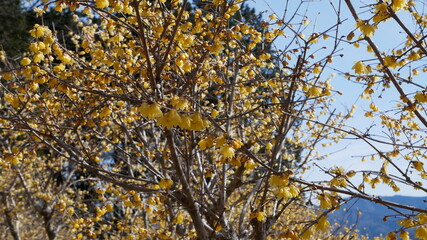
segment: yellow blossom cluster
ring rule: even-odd
[[[367,66],[361,61],[357,61],[352,68],[353,70],[354,68],[355,73],[360,75],[363,74],[368,74],[373,70],[368,66]]]
[[[394,12],[397,12],[404,8],[406,5],[407,7],[407,0],[392,0],[391,7]]]
[[[284,173],[286,174],[279,175],[275,175],[271,176],[269,182],[270,184],[273,188],[273,192],[276,197],[280,199],[285,198],[283,199],[293,198],[298,196],[300,192],[300,190],[296,184],[289,181],[290,173]]]
[[[169,129],[173,127],[179,127],[186,130],[201,131],[205,129],[205,128],[209,126],[209,122],[206,118],[202,117],[200,113],[196,112],[191,114],[184,113],[184,114],[179,113],[176,109],[172,109],[165,113],[160,109],[159,105],[155,104],[156,103],[151,104],[143,103],[138,107],[138,111],[142,116],[152,120],[156,120],[157,124],[165,128]],[[174,100],[174,104],[180,109],[182,108],[186,108],[187,103],[182,100]]]
[[[257,211],[259,212],[255,212],[251,214],[251,218],[255,218],[256,219],[260,222],[266,221],[265,220],[266,216],[267,215],[263,212]]]
[[[414,97],[416,101],[417,100],[419,103],[423,103],[427,102],[427,93],[425,92],[417,92]]]
[[[228,136],[225,134],[223,134],[216,138],[212,137],[214,136],[209,136],[199,141],[198,144],[201,150],[205,150],[214,146],[218,149],[218,151],[224,160],[227,160],[234,159],[231,161],[235,162],[231,165],[240,166],[240,163],[239,158],[241,161],[241,157],[237,158],[235,158],[235,151],[239,149],[243,146],[243,142],[239,139],[228,139]]]
[[[325,209],[330,209],[333,207],[337,206],[339,203],[337,196],[334,196],[325,192],[325,193],[320,194],[317,196],[317,200],[318,198],[320,204],[320,208]]]
[[[168,190],[172,188],[170,187],[172,187],[174,183],[173,180],[169,179],[162,179],[159,183],[159,187],[162,189]]]
[[[376,5],[375,6],[375,16],[373,17],[373,21],[376,23],[378,23],[385,20],[389,17],[388,10],[387,11],[388,6],[386,2],[381,2]]]
[[[367,21],[358,19],[356,26],[366,37],[370,37],[374,35],[376,29],[378,28],[377,25],[372,25],[367,22]]]

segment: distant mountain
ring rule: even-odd
[[[371,238],[382,235],[384,236],[391,231],[399,229],[401,227],[396,223],[402,218],[396,218],[396,213],[395,212],[380,204],[360,199],[353,199],[344,205],[338,210],[333,213],[330,217],[331,220],[341,224],[345,224],[349,226],[356,223],[356,229],[358,229],[362,235],[367,235]],[[421,208],[427,208],[427,197],[391,196],[393,197],[380,197],[383,199],[389,201]],[[409,211],[405,211],[398,209],[404,213],[412,213]],[[412,231],[411,238],[415,238]]]

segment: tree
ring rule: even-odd
[[[330,36],[338,36],[339,17],[337,10],[337,24],[318,32],[310,32],[308,38],[302,35],[307,32],[305,18],[295,25],[289,22],[300,17],[298,11],[281,19],[271,13],[269,19],[253,26],[245,21],[240,10],[243,2],[216,0],[193,6],[187,0],[159,1],[117,1],[97,0],[93,2],[83,1],[58,1],[51,3],[57,11],[82,9],[83,17],[75,16],[79,29],[70,34],[74,46],[66,45],[46,26],[36,24],[30,33],[34,40],[20,62],[22,66],[15,68],[3,57],[7,68],[2,74],[2,107],[0,117],[1,135],[9,141],[2,154],[3,171],[14,179],[22,172],[34,173],[41,169],[40,182],[50,182],[50,190],[55,188],[51,179],[56,179],[60,195],[42,198],[46,206],[55,206],[54,214],[67,225],[63,231],[78,239],[87,236],[95,238],[147,238],[248,239],[353,238],[353,235],[332,235],[327,215],[347,200],[341,194],[372,200],[393,208],[412,209],[417,215],[407,217],[419,221],[405,228],[416,227],[418,236],[423,236],[425,210],[388,202],[367,194],[350,180],[357,172],[336,167],[326,171],[332,178],[327,183],[308,182],[300,177],[311,161],[317,161],[316,148],[319,143],[336,142],[349,134],[368,142],[377,140],[346,129],[345,120],[351,117],[351,112],[339,113],[331,109],[331,95],[336,94],[323,70],[332,63],[342,39],[336,38],[331,49],[325,51],[322,44]],[[380,173],[371,171],[393,187],[398,180],[423,189],[419,183],[386,174],[385,167]],[[25,178],[20,178],[21,192],[30,199],[40,196],[39,182],[34,181],[34,190],[27,188]],[[286,38],[286,45],[280,50],[272,51],[273,39]],[[357,25],[367,37],[374,28],[365,21]],[[357,74],[368,72],[361,61],[355,67]],[[7,228],[14,237],[19,232],[13,224]],[[409,161],[423,173],[422,162]],[[48,174],[44,164],[55,170]],[[319,201],[319,208],[312,207],[313,201]],[[99,24],[91,20],[95,16],[100,18]],[[15,181],[5,178],[12,188]],[[14,200],[19,194],[4,198]],[[37,205],[36,201],[30,201],[29,206]],[[424,95],[417,94],[418,103]],[[390,157],[377,150],[382,157]],[[393,12],[394,2],[390,6]]]
[[[1,37],[0,41],[2,50],[6,51],[8,57],[12,60],[16,57],[18,57],[28,50],[28,46],[31,42],[32,38],[28,32],[35,24],[42,24],[48,26],[56,32],[59,39],[63,45],[72,46],[72,43],[68,36],[67,32],[77,30],[74,22],[73,21],[71,12],[67,11],[63,11],[59,12],[52,9],[47,9],[43,10],[39,8],[39,12],[44,11],[42,18],[36,16],[40,13],[33,12],[33,8],[42,6],[43,2],[39,0],[31,1],[25,1],[25,4],[18,0],[19,1],[4,1],[3,6],[0,12],[0,19],[3,23],[0,29],[0,33]]]
[[[25,16],[22,11],[20,1],[3,1],[2,5],[4,5],[0,11],[0,19],[3,24],[0,27],[0,42],[2,45],[2,50],[7,51],[10,56],[16,56],[21,53],[22,48],[27,45],[27,37],[26,31],[28,30],[26,25]],[[15,26],[12,28],[10,28],[11,25]]]

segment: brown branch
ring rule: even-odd
[[[200,211],[194,199],[194,197],[187,179],[186,178],[184,173],[176,151],[176,147],[173,137],[173,132],[169,129],[165,129],[165,134],[170,151],[171,155],[171,158],[178,176],[183,188],[185,198],[183,203],[185,204],[190,215],[193,221],[193,223],[199,239],[206,240],[208,239],[208,234],[207,232],[201,216]]]
[[[155,97],[157,94],[157,88],[156,81],[154,77],[152,65],[151,66],[150,53],[148,47],[147,40],[145,34],[145,27],[142,21],[142,18],[139,11],[139,1],[133,1],[132,4],[135,10],[138,21],[139,27],[138,35],[139,35],[141,41],[145,56],[147,65],[147,71],[151,86],[152,90],[153,89]]]
[[[427,209],[424,209],[397,203],[381,199],[381,197],[368,195],[367,194],[357,193],[346,190],[339,189],[325,186],[300,179],[291,176],[290,180],[301,184],[309,187],[312,189],[317,189],[339,193],[354,197],[363,199],[367,200],[386,206],[390,206],[408,210],[416,212],[425,213],[427,213]]]
[[[178,31],[180,25],[179,23],[181,20],[188,0],[184,0],[182,4],[182,6],[178,16],[176,20],[174,28],[171,36],[169,40],[169,43],[164,54],[163,59],[160,63],[160,66],[156,68],[156,80],[159,79],[160,79],[160,75],[162,72],[166,64],[168,56],[173,44],[174,44],[174,39]]]
[[[13,214],[13,210],[14,206],[11,206],[11,205],[8,199],[10,199],[10,193],[6,192],[0,192],[1,197],[2,195],[2,200],[1,202],[5,204],[5,207],[3,212],[6,219],[6,225],[7,225],[14,240],[21,240],[21,238],[19,232],[19,220],[16,221],[16,224],[13,218],[14,212]],[[14,199],[11,199],[12,203],[12,205],[14,205],[13,200]]]

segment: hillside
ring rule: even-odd
[[[339,223],[344,223],[348,220],[348,225],[356,224],[356,228],[360,231],[361,234],[368,234],[371,238],[377,236],[384,235],[391,231],[398,229],[400,227],[397,223],[401,218],[393,217],[397,214],[392,210],[382,205],[362,199],[356,199],[350,201],[334,213],[331,217],[331,219]],[[426,208],[427,206],[426,197],[391,196],[393,197],[383,197],[384,200],[395,202],[402,204],[414,206],[421,208]],[[408,211],[402,211],[405,213],[411,213]]]

